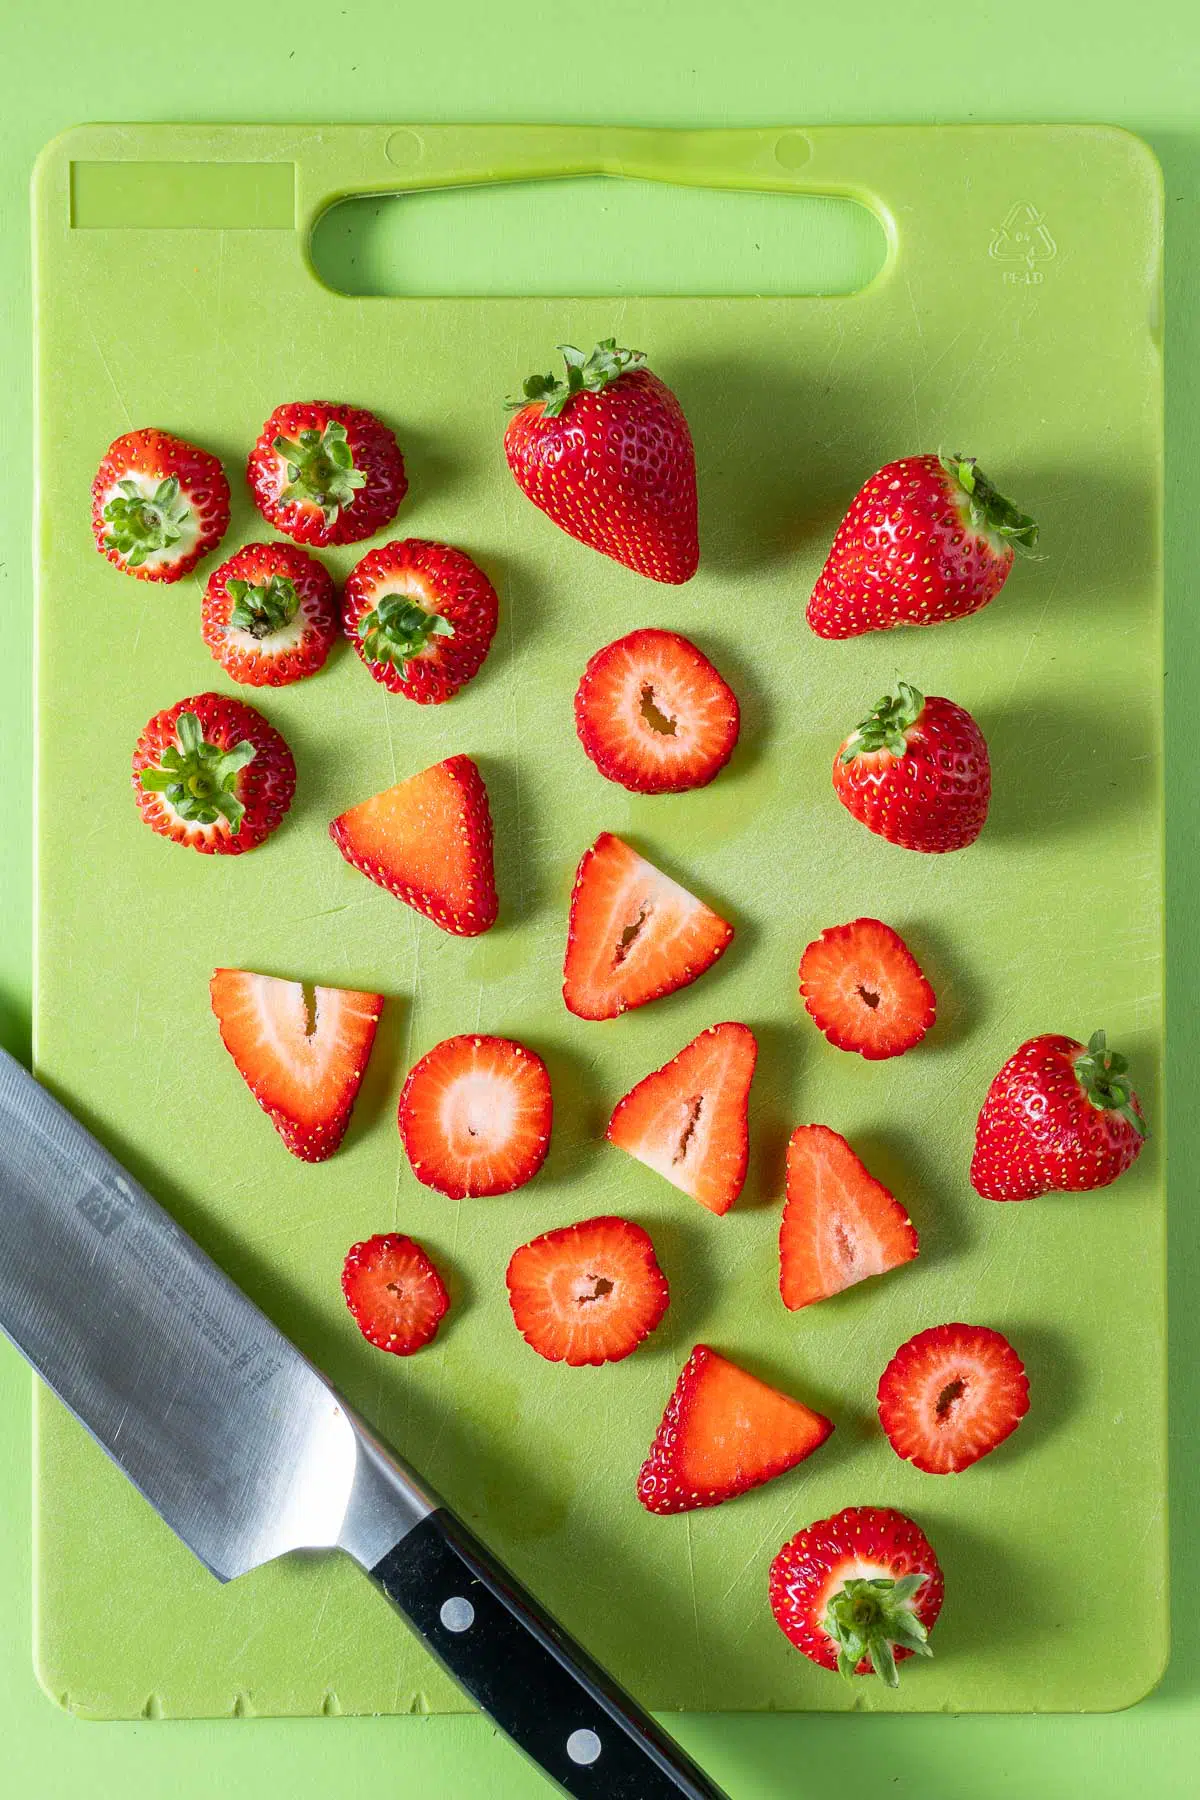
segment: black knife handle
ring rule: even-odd
[[[370,1571],[371,1576],[413,1626],[448,1672],[531,1760],[576,1800],[728,1800],[695,1763],[538,1604],[451,1512],[439,1507],[404,1535]]]

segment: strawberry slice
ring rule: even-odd
[[[703,1344],[696,1344],[680,1375],[638,1479],[637,1492],[642,1505],[652,1513],[667,1514],[720,1504],[789,1470],[814,1452],[831,1435],[833,1423],[797,1400],[763,1382]]]
[[[909,1517],[891,1508],[851,1507],[803,1529],[781,1547],[771,1565],[769,1584],[770,1607],[781,1630],[793,1645],[817,1665],[850,1678],[874,1673],[892,1689],[898,1685],[896,1664],[914,1655],[931,1656],[927,1639],[941,1611],[945,1581],[936,1554],[924,1533]]]
[[[452,697],[482,666],[495,634],[499,603],[491,581],[463,551],[444,544],[412,539],[393,542],[369,552],[351,571],[344,589],[344,629],[366,669],[386,688],[422,704],[438,704]]]
[[[212,453],[156,429],[138,429],[116,439],[105,453],[92,486],[92,525],[97,548],[116,567],[140,580],[177,582],[219,543],[230,522],[230,489],[220,462]]]
[[[919,1042],[935,1020],[936,1002],[933,991],[903,939],[892,928],[875,919],[862,918],[845,925],[827,928],[804,951],[799,970],[800,990],[807,1011],[832,1045],[843,1050],[856,1052],[868,1060],[883,1060],[903,1053]]]
[[[743,1024],[728,1022],[709,1026],[662,1068],[645,1077],[617,1103],[607,1130],[608,1141],[637,1158],[715,1214],[725,1214],[737,1198],[744,1183],[748,1157],[748,1095],[758,1053],[754,1034]]]
[[[256,506],[271,526],[297,542],[318,546],[352,543],[373,535],[393,518],[409,486],[403,459],[392,431],[368,410],[338,403],[318,401],[283,404],[274,410],[264,425],[247,463],[247,478]]]
[[[707,785],[727,763],[739,739],[740,713],[736,696],[708,659],[688,639],[673,631],[638,629],[595,653],[587,664],[575,696],[576,729],[584,750],[603,776],[631,791],[652,794],[686,791]]]
[[[918,1235],[902,1205],[883,1185],[872,1177],[844,1138],[824,1125],[807,1125],[794,1130],[787,1149],[786,1200],[780,1227],[780,1289],[785,1306],[794,1311],[911,1261],[919,1253]]]
[[[291,544],[250,543],[218,567],[209,578],[202,607],[202,636],[214,657],[234,680],[249,686],[283,686],[313,674],[322,667],[340,629],[331,576],[317,560]]]
[[[239,854],[255,849],[275,830],[288,810],[294,794],[296,775],[294,760],[286,742],[261,714],[240,700],[213,692],[187,698],[151,717],[140,735],[132,757],[132,786],[142,819],[158,834],[204,854]]]
[[[261,1108],[267,1113],[287,1148],[302,1161],[319,1162],[331,1157],[343,1139],[372,1047],[384,997],[378,994],[303,984],[236,969],[216,969],[210,983],[211,1002],[225,1046]]]
[[[509,1261],[506,1278],[514,1322],[529,1345],[545,1359],[574,1366],[597,1365],[626,1358],[657,1327],[669,1304],[669,1291],[648,1233],[638,1224],[615,1216],[602,1216],[547,1232],[518,1248]]]
[[[607,1019],[666,995],[694,981],[722,955],[733,936],[733,927],[697,898],[645,860],[620,839],[608,832],[601,834],[579,863],[572,894],[563,984],[564,1003],[575,1016],[591,1020]]]
[[[878,1385],[877,1400],[881,1424],[896,1454],[924,1472],[935,1474],[958,1473],[994,1449],[1011,1434],[1029,1409],[1029,1387],[1023,1364],[1006,1337],[987,1327],[954,1323],[923,1330],[899,1348],[887,1366]]]
[[[498,1037],[462,1034],[442,1041],[419,1060],[408,1075],[399,1101],[398,1127],[415,1176],[422,1182],[453,1199],[509,1193],[531,1179],[542,1166],[549,1146],[552,1118],[550,1077],[541,1058],[518,1042]]]
[[[349,1309],[364,1337],[379,1349],[401,1356],[411,1355],[433,1339],[450,1303],[445,1283],[423,1248],[410,1237],[388,1232],[353,1245],[346,1256],[341,1279],[343,1293]]]
[[[353,807],[330,823],[330,835],[345,859],[367,877],[453,935],[476,936],[494,925],[498,909],[494,875],[492,824],[486,788],[475,762],[458,754]]]

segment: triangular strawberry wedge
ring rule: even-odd
[[[732,925],[612,834],[603,832],[579,863],[572,894],[563,986],[565,1006],[578,1017],[591,1020],[608,1019],[689,985],[721,956],[734,935]]]
[[[645,1077],[617,1104],[606,1133],[609,1141],[650,1167],[715,1214],[724,1214],[734,1204],[744,1183],[748,1156],[748,1095],[758,1052],[753,1033],[741,1023],[727,1022],[711,1026],[690,1042],[665,1066]]]
[[[474,761],[458,754],[349,809],[330,824],[330,834],[342,855],[356,869],[448,932],[468,936],[480,935],[495,923],[498,907],[494,876],[492,824],[486,788]]]
[[[649,1512],[668,1514],[719,1504],[792,1468],[815,1451],[833,1431],[832,1423],[800,1402],[766,1384],[706,1346],[696,1345],[678,1380],[637,1483],[638,1498]]]
[[[786,1199],[780,1230],[780,1284],[784,1305],[794,1311],[912,1260],[918,1253],[918,1236],[903,1206],[867,1169],[843,1137],[824,1125],[807,1125],[794,1130],[787,1150]]]
[[[266,1111],[287,1148],[301,1160],[319,1163],[333,1154],[344,1136],[367,1063],[383,1003],[382,995],[318,986],[306,991],[304,984],[233,969],[217,969],[210,982],[211,1003],[225,1045],[259,1105]]]

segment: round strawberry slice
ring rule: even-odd
[[[845,925],[827,928],[804,950],[799,969],[800,993],[807,1011],[832,1045],[873,1061],[894,1057],[917,1045],[935,1020],[936,1004],[933,990],[903,939],[889,926],[876,919],[862,918]]]
[[[552,1101],[549,1075],[540,1057],[519,1043],[499,1037],[464,1035],[444,1040],[422,1057],[409,1073],[399,1101],[398,1124],[407,1155],[419,1181],[453,1199],[508,1193],[530,1180],[540,1169],[548,1151],[552,1121]]]
[[[648,1233],[638,1224],[615,1216],[601,1216],[545,1233],[515,1250],[505,1275],[514,1321],[529,1345],[545,1359],[574,1366],[597,1365],[626,1358],[659,1323],[669,1303],[669,1291]]]
[[[156,429],[138,429],[116,439],[105,453],[92,486],[92,525],[97,548],[116,567],[141,580],[175,582],[184,576],[221,541],[230,521],[230,489],[221,465],[212,453]]]
[[[440,543],[411,539],[392,542],[368,553],[349,574],[344,591],[344,629],[371,675],[389,690],[426,705],[440,703],[452,697],[483,666],[499,619],[497,595],[489,579],[463,551]]]
[[[450,1304],[446,1284],[422,1247],[413,1238],[388,1232],[353,1245],[346,1256],[342,1276],[342,1290],[349,1309],[365,1339],[380,1349],[403,1357],[414,1353],[432,1340]]]
[[[202,607],[202,637],[215,658],[235,681],[252,686],[283,686],[315,673],[322,667],[341,626],[331,577],[319,561],[292,545],[280,543],[250,543],[217,568],[209,578]]]
[[[248,461],[247,477],[257,508],[273,527],[297,542],[316,546],[355,543],[378,532],[393,518],[408,488],[404,462],[392,431],[368,410],[331,402],[288,403],[277,408],[266,421]]]
[[[206,854],[238,854],[256,848],[276,829],[292,802],[296,777],[294,759],[284,739],[256,710],[236,699],[210,692],[186,699],[152,717],[140,735],[133,754],[132,781],[137,804],[146,823],[157,833]]]
[[[630,633],[592,655],[575,694],[575,725],[584,750],[603,776],[631,791],[650,794],[680,792],[708,785],[727,763],[738,741],[740,714],[736,696],[708,659],[686,638],[672,631],[647,627]]]
[[[924,853],[943,853],[966,847],[978,837],[987,817],[992,783],[987,745],[976,722],[965,709],[942,697],[927,697],[902,680],[895,696],[884,696],[838,750],[833,766],[833,786],[842,805],[872,832],[901,847]]]
[[[895,1353],[880,1379],[877,1396],[880,1422],[896,1454],[928,1474],[960,1472],[1002,1443],[1016,1428],[1029,1409],[1029,1387],[1023,1364],[1006,1337],[987,1327],[956,1323],[937,1326],[918,1333]]]
[[[940,1614],[945,1586],[937,1556],[923,1531],[909,1517],[891,1508],[851,1507],[806,1527],[783,1545],[772,1562],[769,1580],[770,1605],[777,1623],[791,1643],[814,1663],[849,1678],[875,1673],[890,1688],[898,1685],[896,1664],[914,1655],[931,1656],[927,1639]]]

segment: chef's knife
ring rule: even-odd
[[[587,1800],[724,1800],[720,1791],[665,1732],[564,1631],[407,1466],[374,1436],[314,1367],[90,1134],[10,1057],[0,1050],[0,1327],[175,1532],[219,1581],[227,1581],[293,1549],[340,1548],[369,1574],[448,1671],[519,1747],[567,1794]]]

